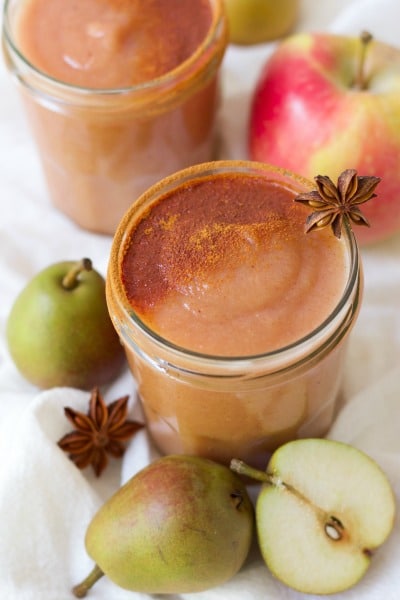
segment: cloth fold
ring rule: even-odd
[[[121,460],[113,460],[98,480],[89,469],[79,471],[57,445],[57,441],[72,428],[62,413],[64,405],[86,411],[90,393],[62,387],[40,392],[18,374],[7,351],[5,336],[7,316],[16,295],[29,278],[52,262],[90,255],[96,269],[105,274],[111,242],[110,237],[91,234],[78,228],[49,204],[35,151],[14,86],[4,66],[0,63],[0,138],[1,158],[0,279],[1,283],[0,330],[0,597],[9,600],[72,600],[71,587],[87,575],[93,564],[85,552],[84,537],[87,526],[98,507],[123,483],[158,455],[145,430],[139,431],[130,442]],[[352,333],[347,356],[340,409],[328,437],[350,443],[368,453],[386,471],[399,501],[400,495],[400,314],[400,234],[391,239],[362,250],[365,275],[365,294],[358,321]],[[259,71],[276,43],[248,48],[229,47],[223,66],[223,91],[220,118],[221,137],[220,158],[246,158],[246,128],[251,94]],[[398,30],[400,7],[397,0],[303,0],[299,29],[357,33],[368,28],[375,36],[389,43],[400,45]],[[303,600],[320,597],[300,594],[286,587],[273,578],[264,565],[255,544],[243,569],[225,585],[200,593],[167,597],[171,600]],[[355,588],[330,597],[335,600],[398,600],[400,593],[400,525],[397,517],[394,531],[387,543],[378,551],[366,576]],[[117,380],[102,390],[107,404],[126,393],[130,395],[130,418],[143,418],[132,378],[126,370]],[[149,600],[151,596],[122,590],[103,577],[87,596],[94,600]]]

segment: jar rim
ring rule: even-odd
[[[274,173],[279,181],[292,182],[304,189],[313,189],[312,182],[288,170],[265,163],[243,160],[218,160],[189,167],[169,176],[152,186],[134,202],[125,214],[115,233],[111,249],[107,278],[107,298],[111,316],[117,329],[121,335],[121,321],[112,314],[115,306],[125,322],[135,326],[148,341],[154,344],[158,351],[166,350],[176,359],[194,360],[205,368],[225,365],[241,369],[250,362],[254,364],[268,363],[297,362],[292,358],[304,355],[308,344],[313,340],[317,350],[328,343],[334,334],[335,340],[342,325],[347,330],[349,323],[349,301],[351,315],[358,310],[361,261],[357,241],[350,226],[345,222],[342,237],[348,249],[349,259],[349,273],[340,300],[324,321],[305,336],[287,345],[272,351],[257,354],[237,356],[214,355],[191,350],[175,344],[155,332],[143,322],[130,305],[122,283],[120,267],[122,255],[129,232],[130,223],[137,220],[137,212],[153,203],[162,194],[178,187],[188,181],[220,173],[244,173],[251,174]],[[130,335],[124,328],[124,335]]]
[[[130,86],[110,88],[92,88],[65,82],[46,73],[37,67],[22,53],[14,39],[9,18],[9,8],[13,0],[5,0],[3,8],[3,47],[6,52],[9,48],[22,64],[43,84],[50,84],[61,93],[73,93],[83,98],[88,96],[107,97],[136,94],[138,95],[153,92],[167,91],[179,82],[192,79],[194,75],[200,71],[206,71],[210,68],[216,69],[222,60],[228,38],[227,22],[222,0],[209,0],[212,10],[212,19],[205,37],[193,53],[173,69],[156,78]]]

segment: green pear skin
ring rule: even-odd
[[[169,455],[154,462],[139,472],[102,506],[89,525],[85,540],[87,551],[104,574],[117,585],[129,590],[153,594],[194,592],[214,587],[230,579],[242,566],[250,549],[254,527],[254,509],[242,480],[228,468],[205,458],[177,455]]]
[[[89,265],[89,271],[82,267],[68,290],[62,283],[65,275],[77,266],[79,271],[79,262],[65,261],[49,266],[34,276],[15,300],[8,318],[6,333],[9,351],[16,366],[24,377],[39,388],[46,389],[57,386],[66,386],[87,389],[107,383],[118,374],[124,363],[125,355],[108,313],[105,296],[105,282],[103,277]]]

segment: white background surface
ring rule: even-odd
[[[18,292],[34,274],[52,262],[90,256],[98,270],[105,275],[111,238],[88,233],[80,229],[52,207],[48,198],[37,157],[17,94],[2,61],[0,62],[0,598],[7,600],[71,600],[70,587],[86,574],[93,564],[84,551],[83,538],[86,527],[96,508],[124,481],[154,456],[144,431],[136,436],[121,462],[114,462],[98,481],[89,472],[79,472],[54,443],[71,428],[63,416],[62,407],[68,405],[86,411],[88,394],[74,390],[52,390],[40,393],[18,374],[8,354],[5,341],[5,324],[12,303]],[[365,274],[365,295],[360,315],[352,336],[346,365],[342,399],[344,406],[330,433],[331,437],[350,442],[366,451],[383,466],[400,497],[400,234],[387,241],[362,250]],[[245,136],[250,95],[261,67],[275,44],[249,48],[229,48],[223,66],[223,98],[220,115],[222,142],[221,158],[246,158]],[[356,34],[368,28],[376,37],[400,46],[400,6],[396,0],[303,0],[303,12],[297,29],[342,31]],[[286,588],[271,577],[255,551],[242,571],[225,586],[195,595],[186,594],[181,598],[201,600],[299,599],[304,597]],[[394,534],[377,555],[368,574],[356,588],[332,598],[366,600],[398,600],[400,596],[400,555],[399,526],[397,522]],[[122,591],[103,578],[87,596],[96,600],[137,600],[148,596]],[[130,375],[126,373],[104,391],[107,403],[126,393],[131,395],[131,419],[140,416]]]

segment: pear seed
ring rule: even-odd
[[[325,523],[325,531],[328,537],[333,540],[336,541],[341,540],[342,536],[339,530],[331,523],[327,523],[326,525]]]

